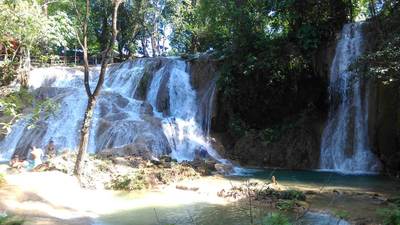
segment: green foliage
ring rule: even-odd
[[[32,103],[34,99],[34,97],[27,89],[23,88],[19,89],[21,90],[12,93],[5,97],[0,99],[0,104],[2,104],[4,108],[3,113],[8,116],[15,116],[19,113],[21,113],[24,108],[29,107]]]
[[[50,116],[54,116],[57,111],[59,110],[60,106],[59,104],[55,102],[51,99],[44,99],[46,100],[41,100],[37,102],[33,110],[33,113],[30,121],[30,125],[28,127],[29,129],[34,128],[37,122],[41,120],[45,120],[49,118]]]
[[[0,86],[5,86],[10,84],[15,78],[17,74],[17,72],[13,63],[9,61],[5,61],[0,64]]]
[[[305,201],[306,199],[306,197],[304,193],[300,191],[296,190],[291,190],[279,191],[271,189],[264,189],[262,190],[257,192],[258,197],[263,198],[272,198],[285,200],[294,201]]]
[[[399,225],[400,223],[400,207],[398,206],[391,206],[393,207],[380,209],[378,210],[378,214],[382,219],[382,221],[384,225]]]
[[[305,201],[306,200],[306,196],[303,192],[296,190],[288,190],[280,192],[280,198],[283,199],[292,200],[296,200]]]
[[[359,58],[358,61],[351,65],[350,69],[358,74],[376,78],[385,84],[398,83],[400,80],[400,11],[398,8],[389,12],[391,13],[381,15],[377,20],[381,21],[382,27],[381,36],[377,38],[380,44],[372,51]]]
[[[149,183],[147,181],[145,176],[144,171],[140,171],[136,174],[132,175],[120,175],[115,178],[111,181],[111,186],[110,184],[111,189],[116,190],[132,191],[145,189],[149,187]]]
[[[336,210],[335,212],[334,210],[334,215],[339,218],[339,219],[344,220],[348,219],[350,216],[350,212],[343,210]]]
[[[8,215],[4,216],[5,217],[0,216],[0,225],[20,225],[24,224],[24,220],[18,218],[13,216],[9,216]]]
[[[296,206],[296,200],[279,200],[276,204],[276,208],[279,210],[284,211],[288,211],[294,209]]]
[[[272,213],[265,218],[264,219],[262,224],[265,225],[291,225],[288,218],[283,214],[279,213]]]
[[[10,117],[9,122],[0,123],[3,129],[5,129],[7,134],[11,131],[11,127],[15,122],[23,117],[23,110],[28,108],[32,108],[32,115],[29,119],[29,124],[28,128],[34,128],[37,122],[43,119],[46,119],[53,115],[57,112],[59,108],[59,104],[51,99],[46,99],[36,100],[33,94],[26,89],[22,88],[19,91],[13,92],[6,97],[0,98],[1,112],[6,116]]]
[[[313,0],[309,1],[286,0],[282,1],[261,1],[255,0],[243,1],[205,0],[203,1],[184,1],[180,4],[175,4],[173,22],[174,29],[171,38],[171,42],[178,52],[193,53],[197,51],[206,51],[212,49],[216,51],[215,56],[221,59],[221,75],[218,81],[218,87],[223,96],[225,102],[230,105],[235,115],[229,119],[229,125],[234,131],[235,135],[243,135],[247,129],[263,129],[270,127],[265,132],[266,139],[271,142],[275,137],[271,127],[282,122],[282,118],[292,116],[296,112],[302,111],[310,104],[321,106],[320,96],[325,96],[324,82],[321,77],[316,77],[317,72],[314,67],[315,63],[315,53],[328,41],[334,38],[335,34],[347,19],[348,6],[346,1]]]

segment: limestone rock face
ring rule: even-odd
[[[259,166],[274,167],[296,169],[302,169],[317,168],[319,161],[319,142],[311,132],[304,128],[294,128],[285,132],[282,136],[279,141],[272,143],[266,143],[260,133],[252,132],[244,136],[237,141],[234,147],[233,154],[235,159],[244,164],[254,166]]]
[[[375,80],[372,85],[370,101],[370,111],[369,115],[370,119],[369,128],[369,133],[373,149],[383,164],[385,170],[389,172],[400,172],[400,97],[400,93],[399,91],[400,85],[396,84],[385,85]]]
[[[383,165],[385,172],[400,174],[400,91],[400,84],[396,82],[385,84],[376,79],[370,79],[368,87],[369,91],[369,99],[368,103],[369,109],[368,115],[369,119],[369,133],[370,143],[374,152],[379,158]],[[368,23],[365,27],[366,42],[365,40],[367,50],[373,50],[381,43],[377,36],[378,31],[375,26],[369,26]]]
[[[146,143],[147,142],[142,139],[137,140],[139,141],[135,141],[136,143],[131,144],[118,148],[112,148],[100,150],[98,153],[100,156],[109,157],[111,156],[114,157],[134,156],[141,157],[146,160],[150,160],[152,158],[152,154],[151,149],[149,149]]]

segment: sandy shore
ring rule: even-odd
[[[218,176],[206,177],[194,180],[186,180],[156,189],[158,190],[131,193],[127,193],[104,190],[92,190],[82,189],[75,177],[56,171],[38,173],[32,172],[25,172],[17,174],[7,174],[6,177],[7,184],[0,189],[0,211],[17,215],[25,219],[27,225],[50,224],[72,225],[77,224],[87,225],[92,224],[93,219],[103,215],[111,214],[126,209],[132,209],[145,206],[153,202],[167,206],[200,202],[215,204],[228,204],[227,200],[217,196],[217,192],[224,188],[226,190],[239,183],[238,181],[230,181]],[[176,187],[196,187],[197,191],[181,190]],[[5,170],[5,165],[0,172]],[[180,196],[177,200],[176,196]]]

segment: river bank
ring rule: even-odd
[[[250,194],[252,202],[249,208],[249,199],[245,188],[247,184],[265,185],[268,180],[256,174],[248,177],[228,177],[220,175],[191,177],[145,190],[138,190],[131,192],[82,188],[76,178],[67,174],[57,171],[46,172],[26,172],[6,175],[6,185],[0,189],[0,210],[15,215],[24,219],[26,224],[58,224],[63,225],[88,224],[160,224],[158,220],[166,224],[173,222],[177,224],[192,224],[191,219],[195,220],[197,224],[217,224],[221,222],[233,224],[249,224],[249,209],[252,208],[254,220],[259,221],[271,212],[277,212],[277,204],[290,202],[279,198],[266,204],[271,198],[258,200],[256,194]],[[302,171],[292,171],[291,176],[284,176],[284,171],[274,171],[278,185],[269,187],[273,190],[296,190],[305,195],[303,201],[299,201],[293,209],[282,209],[281,212],[295,217],[304,212],[310,212],[320,216],[329,214],[342,217],[352,224],[380,224],[380,219],[376,210],[389,206],[388,200],[394,197],[400,186],[398,183],[382,183],[381,188],[373,185],[368,189],[368,180],[364,185],[338,185],[340,175],[331,175],[332,182],[322,186],[318,183],[307,182],[307,178]],[[7,172],[7,165],[1,165],[1,173]],[[297,184],[289,180],[296,177]],[[326,217],[334,221],[340,221],[334,218]],[[255,193],[256,188],[249,188]],[[344,177],[350,183],[349,177]],[[314,172],[314,177],[319,173]]]

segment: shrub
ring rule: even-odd
[[[263,219],[263,225],[291,225],[288,218],[284,215],[280,213],[271,213],[270,215]]]
[[[279,200],[276,205],[276,208],[282,211],[288,211],[293,209],[294,207],[295,209],[296,204],[296,200]]]
[[[350,217],[350,213],[348,211],[342,210],[336,210],[334,213],[335,216],[342,220],[343,219],[348,219]]]
[[[385,225],[399,225],[400,223],[400,207],[396,206],[393,206],[389,208],[380,209],[378,210],[378,214],[382,219],[382,223]]]
[[[1,216],[0,214],[0,225],[20,225],[24,224],[24,220],[17,218],[13,216],[7,216],[9,215]]]
[[[289,190],[285,191],[282,191],[280,194],[279,198],[289,200],[294,200],[305,201],[306,199],[306,197],[304,193],[300,191],[296,190]]]
[[[138,174],[134,175],[122,175],[118,176],[111,181],[111,186],[110,184],[111,189],[116,190],[132,191],[145,189],[149,187],[149,184],[145,177],[144,172],[139,172]]]
[[[10,84],[16,77],[17,71],[16,73],[15,67],[12,63],[8,62],[2,62],[4,63],[0,64],[0,86],[5,86]]]

